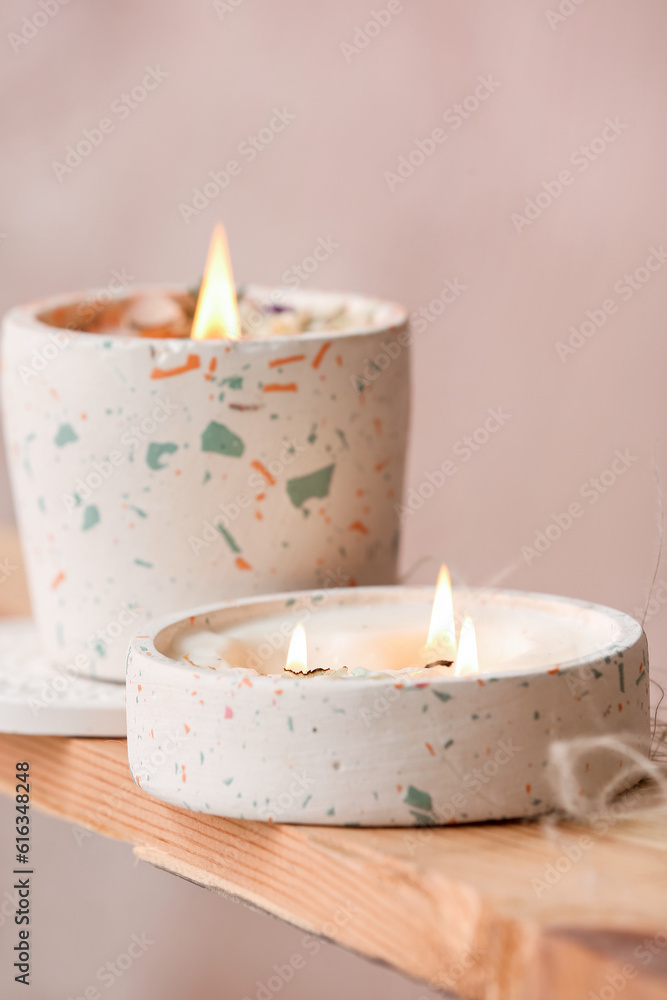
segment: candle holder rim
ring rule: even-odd
[[[308,301],[319,297],[346,302],[371,305],[377,311],[385,310],[385,316],[366,326],[352,325],[346,328],[313,330],[293,333],[246,337],[236,339],[212,338],[195,340],[190,337],[153,337],[120,331],[94,332],[49,324],[41,316],[56,308],[100,301],[122,301],[135,295],[151,293],[182,294],[191,290],[187,286],[176,283],[146,283],[130,286],[110,295],[109,290],[103,287],[58,294],[16,305],[7,310],[2,318],[2,325],[14,324],[29,327],[33,332],[42,333],[46,337],[54,331],[66,330],[84,344],[98,343],[101,337],[113,338],[118,344],[145,344],[160,348],[173,344],[196,344],[198,348],[208,345],[223,345],[243,349],[250,345],[265,345],[332,339],[399,332],[408,325],[409,311],[398,302],[352,292],[315,289],[293,289],[283,286],[248,284],[241,286],[247,293],[267,296],[276,291],[284,291],[286,301]]]
[[[206,668],[178,660],[161,651],[157,644],[162,634],[200,618],[243,607],[265,604],[273,605],[265,617],[276,613],[273,604],[285,607],[287,601],[315,593],[334,594],[352,603],[360,596],[377,597],[376,603],[382,603],[382,598],[409,595],[415,599],[432,598],[434,587],[426,585],[381,585],[363,587],[292,591],[247,597],[221,602],[166,616],[146,624],[141,634],[133,637],[129,649],[139,657],[149,655],[152,665],[160,664],[163,670],[178,670],[178,674],[207,671]],[[539,601],[564,606],[573,606],[581,611],[592,611],[612,619],[620,629],[615,641],[570,660],[554,664],[552,668],[560,674],[579,670],[616,654],[619,648],[626,650],[642,642],[645,635],[642,625],[634,618],[626,613],[610,607],[581,599],[546,593],[497,588],[453,586],[454,592],[476,595],[502,596],[505,600]],[[429,677],[400,677],[401,682],[410,686],[418,684],[436,688],[453,684],[462,685],[517,679],[548,673],[546,664],[542,667],[504,668],[496,675],[490,670],[475,674]],[[220,675],[216,670],[213,676],[224,676],[235,682],[241,676],[252,676],[253,684],[274,685],[286,683],[283,674],[260,674],[249,668],[231,667],[229,674]],[[371,685],[375,688],[395,686],[396,678],[387,670],[388,676],[352,676],[338,682],[356,689],[360,685]],[[331,679],[324,674],[303,678],[310,685],[331,684]],[[300,678],[288,678],[287,683],[300,683]]]

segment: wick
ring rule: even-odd
[[[425,665],[425,669],[427,669],[438,666],[444,666],[448,667],[452,665],[454,661],[450,660],[441,659],[430,662]]]
[[[283,671],[284,673],[288,673],[294,676],[300,677],[304,677],[311,676],[317,674],[322,674],[328,672],[329,668],[315,668],[311,670],[303,671],[293,670],[289,668],[285,667]]]

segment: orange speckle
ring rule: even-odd
[[[194,667],[196,666],[190,658],[188,654],[183,654],[183,659],[185,659],[190,665]],[[194,695],[197,692],[193,692]]]
[[[184,784],[187,780],[186,775],[186,770],[185,765],[182,765],[182,780]]]
[[[265,499],[266,494],[264,493],[260,493],[256,495],[256,501],[261,501],[264,499]]]
[[[191,692],[191,696],[195,696],[197,695],[197,691],[195,690]]]
[[[269,368],[279,367],[285,364],[302,361],[305,360],[305,354],[299,354],[281,358],[275,359],[269,362]]]
[[[191,626],[194,624],[195,617],[196,616],[192,615],[190,616],[189,617],[189,622]]]
[[[262,391],[266,393],[271,392],[298,392],[298,387],[296,383],[287,383],[285,384],[275,383],[264,384]]]
[[[251,570],[252,567],[246,560],[239,556],[235,562],[237,568],[244,570]]]
[[[525,789],[527,794],[531,792],[531,784],[526,784]]]
[[[336,363],[340,366],[342,367],[343,363],[343,359],[342,355],[338,354],[340,355],[336,355]]]
[[[364,494],[364,490],[362,489],[357,489],[356,492],[356,496],[358,497],[362,497]]]
[[[485,684],[485,683],[482,679],[478,678],[477,679],[477,684],[480,686],[484,686]]]
[[[432,746],[429,742],[425,742],[425,744],[424,744],[431,756],[435,756],[435,752]]]
[[[620,713],[623,709],[622,704],[620,703],[618,703],[618,710]]]
[[[231,708],[232,707],[226,706],[225,708],[225,712],[224,716],[227,720],[228,719],[233,717],[233,712]]]
[[[238,686],[240,686],[239,687],[243,685],[247,686],[251,688],[253,687],[253,684],[249,677],[244,677],[240,682]]]
[[[559,666],[556,666],[556,667],[547,671],[548,675],[555,675],[559,673]]]
[[[176,476],[180,476],[182,474],[182,470],[178,469],[173,471]]]
[[[186,734],[190,732],[190,727],[186,724],[184,722],[184,727]]]
[[[259,520],[263,520],[263,513],[262,515],[261,511],[257,510],[255,513],[255,518]]]
[[[142,688],[142,685],[140,684],[138,684],[137,687],[138,692],[141,692]]]
[[[403,683],[399,682],[397,683],[395,683],[394,686],[397,689],[403,689],[404,686]]]
[[[283,693],[283,689],[278,689],[278,687],[275,691],[276,696],[277,695],[281,695]]]
[[[389,463],[389,459],[385,459],[375,465],[375,472],[379,472],[385,469]]]
[[[315,357],[312,362],[312,366],[314,369],[318,369],[325,355],[331,346],[331,342],[330,341],[323,344]]]
[[[275,485],[276,481],[274,477],[264,465],[258,460],[254,460],[249,464],[255,469],[265,478],[266,482],[270,485]]]
[[[373,423],[375,430],[378,435],[382,435],[382,422],[380,418],[374,418]]]
[[[179,375],[200,367],[200,359],[198,355],[193,354],[189,354],[186,363],[180,366],[170,369],[166,369],[154,368],[150,377],[152,379],[159,379]]]
[[[218,358],[214,357],[210,360],[209,365],[209,372],[214,373],[217,367],[217,359]]]
[[[86,420],[87,419],[87,415],[84,411],[84,413],[81,413],[80,416],[82,420]]]
[[[54,590],[62,583],[65,578],[65,573],[61,570],[54,578],[51,583],[51,589]]]
[[[322,557],[318,557],[316,560],[316,565],[319,566],[323,565],[324,563],[324,558]]]
[[[585,765],[585,771],[589,771],[590,765],[588,762]]]
[[[367,527],[360,521],[355,521],[350,525],[348,530],[353,531],[358,531],[363,534],[368,534],[369,532]]]
[[[152,728],[151,728],[150,732],[151,738],[155,739],[154,738],[154,732]]]
[[[403,787],[402,785],[398,784],[396,787],[397,792],[399,792],[400,793],[402,791]]]

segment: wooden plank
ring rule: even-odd
[[[543,1000],[595,995],[607,984],[606,976],[628,978],[622,967],[632,963],[636,973],[622,990],[625,1000],[654,1000],[667,994],[667,918],[667,830],[664,813],[655,809],[648,820],[619,819],[602,835],[573,826],[532,823],[415,830],[369,830],[287,826],[237,821],[199,815],[155,801],[134,784],[127,768],[125,741],[2,735],[0,739],[0,788],[12,795],[16,760],[30,760],[33,805],[74,824],[132,843],[138,857],[208,887],[221,890],[424,981],[446,985],[463,996],[483,1000]],[[550,865],[565,872],[539,895],[530,883],[534,877],[543,881]],[[644,966],[635,952],[645,938],[654,939],[655,953]],[[590,838],[590,846],[581,848],[581,836]]]
[[[141,791],[129,777],[125,741],[14,736],[0,734],[0,789],[13,797],[15,761],[30,760],[32,802],[37,807],[77,826],[132,843],[139,857],[169,871],[238,898],[412,976],[474,1000],[599,1000],[622,993],[624,1000],[663,1000],[667,993],[667,810],[656,806],[639,815],[611,814],[593,830],[554,822],[491,824],[446,829],[370,830],[260,824],[202,816],[158,802]],[[0,553],[15,567],[0,589],[0,614],[21,614],[27,611],[27,593],[15,534],[0,526]]]

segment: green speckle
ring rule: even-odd
[[[416,822],[416,826],[431,826],[435,825],[435,819],[427,813],[423,813],[410,810],[410,811]]]
[[[344,448],[345,449],[349,450],[349,445],[344,432],[340,429],[336,428],[336,433],[339,437]]]
[[[46,508],[44,499],[43,497],[39,497],[37,501],[39,509],[44,513],[46,512]]]
[[[595,679],[600,679],[603,675],[603,673],[595,668],[592,668],[592,672]]]
[[[153,568],[153,564],[143,560],[139,558],[135,558],[134,563],[137,565],[147,568]]]
[[[452,745],[454,744],[454,739],[451,738],[443,745],[445,749],[447,749]]]
[[[306,808],[307,804],[311,800],[312,796],[312,795],[309,794],[305,799],[302,805],[302,808]]]
[[[531,805],[536,806],[540,805],[542,800],[540,799],[534,799],[533,801],[532,799]]]
[[[534,713],[534,717],[533,715],[534,720],[538,720],[540,718],[540,714],[539,711],[535,710]]]
[[[624,677],[624,665],[621,661],[617,665],[618,667],[620,692],[625,694]]]
[[[75,442],[78,440],[78,436],[72,427],[69,423],[65,423],[60,426],[53,442],[59,447],[62,447],[69,443]]]
[[[434,689],[433,694],[442,701],[445,702],[449,701],[452,697],[452,695],[446,692],[441,692]]]
[[[529,687],[529,682],[525,681],[522,681],[519,686],[524,687]]]
[[[479,719],[479,715],[474,713],[471,715],[471,719],[475,720]]]
[[[231,785],[234,779],[235,778],[231,777],[227,779],[223,779],[223,784],[225,784],[227,786]]]
[[[145,511],[135,506],[131,505],[130,504],[130,509],[134,511],[138,516],[145,519],[148,516]]]
[[[285,605],[286,607],[290,607],[294,605],[296,602],[296,598],[288,598]]]
[[[202,482],[203,482],[204,485],[206,483],[212,478],[210,472],[206,470],[204,478]]]
[[[246,449],[242,439],[231,431],[226,426],[215,421],[211,421],[202,434],[202,451],[216,453],[233,457],[240,457]]]
[[[221,380],[219,385],[227,385],[231,389],[238,390],[243,388],[243,377],[237,376],[233,376]]]
[[[94,505],[89,505],[84,509],[83,514],[82,530],[85,531],[95,526],[100,520],[100,516],[98,508]]]
[[[233,553],[240,553],[241,550],[232,535],[221,525],[217,525],[218,529],[220,533],[225,539]]]
[[[336,808],[332,807],[327,811],[326,815],[329,816],[334,816],[335,814],[335,809]]]
[[[293,721],[292,717],[288,715],[287,721],[288,727],[290,731],[294,731]]]
[[[414,786],[410,785],[406,796],[403,801],[408,805],[415,808],[431,812],[433,808],[432,803],[432,799],[429,793],[418,789]]]
[[[307,439],[309,443],[314,444],[317,439],[317,423],[313,423],[310,433]]]
[[[203,764],[204,762],[204,755],[203,751],[200,750],[200,763]]]
[[[175,443],[169,442],[164,443],[150,442],[148,446],[146,457],[147,465],[152,469],[157,470],[165,468],[167,466],[160,461],[161,457],[166,454],[171,454],[177,451],[178,446]]]
[[[328,496],[332,477],[335,466],[332,464],[307,475],[289,480],[287,484],[287,491],[291,501],[295,507],[300,508],[305,501],[311,498],[323,498]]]
[[[645,672],[643,669],[636,681],[636,685],[637,687],[645,676]]]

